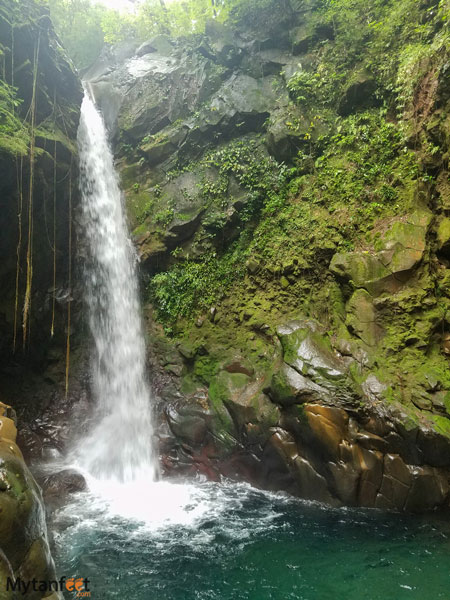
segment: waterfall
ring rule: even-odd
[[[90,328],[94,342],[94,355],[92,359],[92,372],[93,392],[96,403],[95,424],[77,444],[76,461],[81,469],[97,480],[127,483],[139,480],[156,480],[157,470],[152,447],[152,398],[145,374],[145,346],[140,311],[136,270],[136,254],[128,236],[119,184],[104,122],[94,103],[86,92],[82,105],[78,139],[80,162],[80,186],[82,205],[82,234],[87,246],[87,255],[84,261],[84,285]]]

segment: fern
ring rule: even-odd
[[[28,128],[19,118],[15,113],[15,109],[20,106],[21,102],[16,96],[16,88],[13,87],[0,80],[0,152],[23,156],[27,154],[30,138]]]

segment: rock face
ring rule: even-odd
[[[185,255],[201,255],[222,244],[222,236],[235,238],[252,201],[251,196],[240,178],[223,170],[223,157],[208,156],[206,151],[222,148],[224,154],[233,153],[237,162],[248,159],[248,143],[255,156],[261,158],[261,168],[271,169],[273,160],[270,154],[283,159],[299,148],[308,125],[299,111],[292,105],[281,71],[297,61],[288,51],[260,49],[255,43],[218,24],[210,23],[207,29],[210,33],[195,46],[174,42],[160,35],[158,45],[150,41],[136,49],[127,44],[105,54],[86,76],[98,104],[123,156],[122,177],[124,187],[128,189],[128,209],[140,257],[150,272],[171,263],[170,253],[180,247]],[[295,129],[285,124],[291,119],[297,119],[300,125]],[[200,161],[191,170],[182,167],[194,161]],[[258,136],[266,128],[266,137]]]
[[[347,13],[313,0],[299,3],[271,0],[254,13],[248,5],[231,24],[208,23],[204,35],[173,40],[162,35],[141,45],[128,43],[109,50],[87,75],[111,131],[134,239],[141,262],[151,377],[159,397],[160,439],[163,465],[167,473],[201,473],[210,478],[225,476],[247,479],[260,486],[334,504],[417,511],[449,506],[450,433],[450,258],[448,156],[450,93],[446,79],[448,55],[444,50],[447,22],[434,0],[402,13],[385,4],[372,7],[374,28],[360,2]],[[414,57],[402,44],[411,31],[420,31],[427,22],[427,44],[420,38]],[[392,68],[388,71],[378,49],[385,48]]]
[[[40,457],[45,446],[55,446],[57,423],[67,425],[67,402],[65,398],[65,359],[68,329],[68,310],[71,303],[71,376],[83,360],[77,337],[80,310],[75,258],[76,244],[75,217],[78,204],[76,138],[82,93],[80,80],[53,30],[48,11],[42,3],[29,0],[19,3],[7,0],[0,6],[0,38],[4,63],[0,84],[16,97],[15,120],[9,126],[9,133],[15,140],[24,139],[23,147],[2,147],[0,154],[0,191],[2,199],[0,249],[0,394],[13,404],[21,419],[20,442],[25,454]],[[33,176],[31,172],[30,144],[33,137],[30,120],[32,106],[34,73],[36,76],[36,87]],[[82,395],[83,382],[71,378],[70,382],[78,397]],[[24,308],[26,303],[29,307],[24,341]],[[7,123],[2,128],[2,141],[7,136],[8,128]],[[27,283],[30,275],[29,297],[27,301]]]
[[[10,598],[12,593],[5,592],[6,582],[9,576],[13,582],[18,577],[27,582],[32,580],[47,581],[56,579],[53,561],[49,549],[46,530],[45,513],[41,491],[24,462],[21,452],[15,442],[17,433],[14,410],[1,402],[0,407],[0,510],[1,514],[0,525],[0,580],[2,587],[0,598]],[[39,599],[45,597],[43,592],[32,591],[27,594],[30,598]],[[47,591],[45,598],[56,598],[56,594],[50,595]]]
[[[303,498],[319,500],[335,506],[348,505],[410,511],[421,511],[450,506],[450,441],[417,422],[399,406],[384,406],[382,400],[386,387],[373,375],[362,381],[357,360],[345,358],[331,346],[329,338],[317,322],[308,319],[290,322],[279,328],[277,334],[281,346],[273,375],[256,378],[242,372],[247,369],[236,360],[234,367],[235,373],[230,373],[226,367],[214,376],[207,391],[198,390],[189,401],[175,401],[166,407],[167,422],[173,437],[166,435],[163,447],[167,472],[197,470],[211,477],[222,475],[244,477],[267,489],[289,491]]]

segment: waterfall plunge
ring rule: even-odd
[[[145,378],[145,348],[140,315],[134,250],[129,239],[122,204],[122,198],[104,123],[91,98],[86,92],[82,105],[78,141],[80,160],[80,187],[82,199],[82,219],[83,233],[87,246],[87,255],[84,266],[85,294],[91,332],[95,343],[95,352],[92,362],[93,391],[96,402],[95,426],[79,441],[76,456],[77,465],[94,481],[114,484],[148,482],[156,479],[157,469],[152,447],[151,393]]]

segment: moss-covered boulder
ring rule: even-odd
[[[330,264],[330,271],[339,277],[350,281],[355,288],[364,288],[374,296],[384,293],[396,293],[410,278],[413,270],[423,258],[426,245],[426,237],[432,214],[428,211],[418,211],[395,221],[382,237],[376,239],[373,249],[369,250],[335,254]]]
[[[27,582],[32,580],[45,581],[56,580],[53,561],[49,549],[46,532],[45,513],[41,491],[24,462],[21,452],[15,443],[16,432],[12,410],[8,406],[0,404],[0,515],[0,546],[2,550],[0,557],[0,582],[6,585],[6,577],[19,578]],[[50,593],[31,591],[26,595],[33,599],[41,599]],[[0,597],[7,599],[12,597],[0,590]]]

